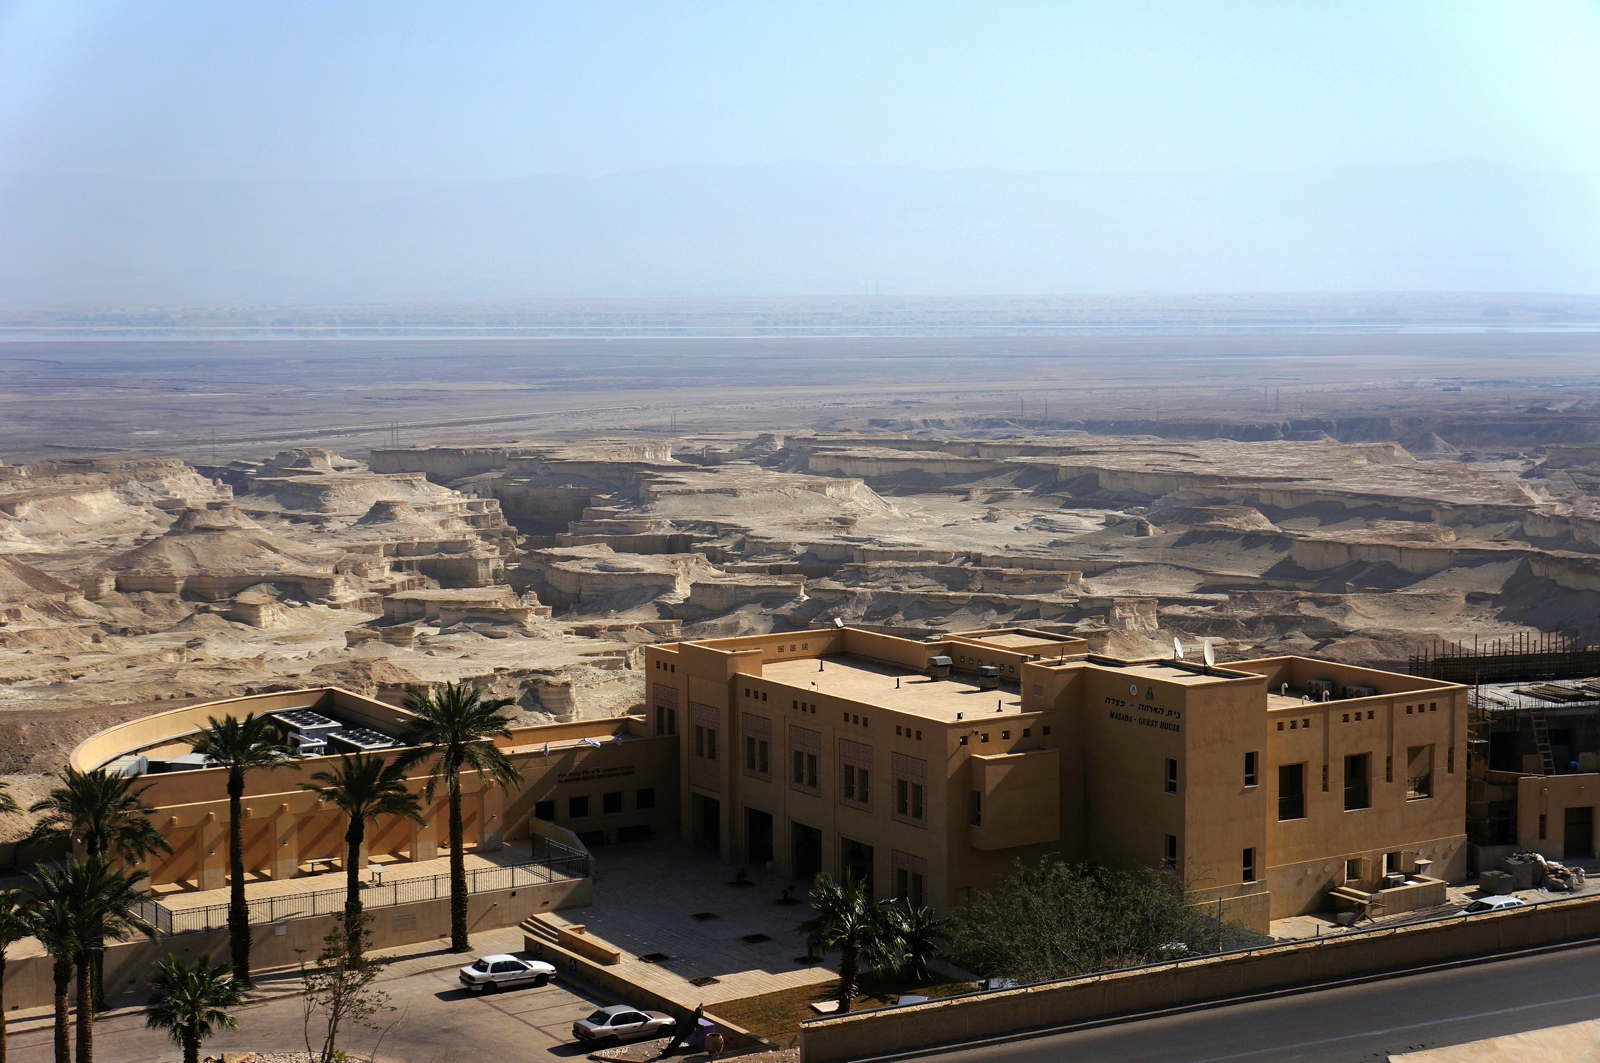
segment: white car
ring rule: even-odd
[[[497,954],[483,957],[459,971],[459,979],[463,986],[474,992],[495,991],[501,988],[525,985],[544,986],[555,976],[555,969],[550,963],[524,959],[508,954]]]
[[[573,1034],[581,1042],[609,1046],[627,1041],[648,1039],[671,1033],[677,1022],[671,1016],[658,1012],[640,1010],[627,1005],[614,1005],[597,1010],[585,1019],[574,1023]]]
[[[1462,909],[1465,915],[1501,911],[1526,905],[1526,901],[1521,898],[1511,895],[1487,897],[1472,901]]]

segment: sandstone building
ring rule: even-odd
[[[652,646],[645,653],[654,733],[680,736],[682,834],[734,862],[769,863],[801,880],[818,871],[866,876],[879,896],[905,896],[946,909],[999,880],[1016,861],[1052,853],[1113,866],[1170,865],[1231,920],[1265,931],[1269,920],[1336,904],[1391,913],[1443,901],[1443,881],[1465,875],[1465,689],[1457,685],[1291,656],[1209,668],[1180,661],[1121,661],[1089,654],[1083,640],[1016,629],[958,634],[923,643],[847,628]]]

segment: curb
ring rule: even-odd
[[[1230,997],[1031,1029],[952,1043],[929,1046],[858,1058],[853,1063],[891,1063],[1007,1044],[1242,1004],[1308,994],[1351,986],[1375,983],[1409,976],[1457,969],[1599,945],[1600,938],[1587,938],[1507,952],[1497,953],[1350,977],[1311,984],[1267,990]]]

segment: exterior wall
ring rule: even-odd
[[[1600,774],[1569,774],[1565,775],[1521,777],[1517,781],[1517,832],[1518,848],[1533,850],[1554,861],[1592,859],[1594,851],[1593,825],[1596,805],[1600,805]],[[1566,822],[1568,809],[1589,809],[1590,846],[1588,853],[1567,851]]]
[[[1347,881],[1373,883],[1381,876],[1387,854],[1400,853],[1400,866],[1409,871],[1417,858],[1432,861],[1430,875],[1458,882],[1466,873],[1465,690],[1447,686],[1443,689],[1309,704],[1268,711],[1266,781],[1271,790],[1266,817],[1273,918],[1319,909],[1326,891]],[[1304,763],[1305,817],[1297,820],[1279,820],[1277,806],[1280,765]],[[1368,754],[1370,808],[1346,811],[1344,794],[1346,756]],[[1432,747],[1432,797],[1408,800],[1408,751],[1413,747]],[[1358,873],[1350,876],[1347,861],[1358,861]]]
[[[572,830],[591,845],[617,841],[619,833],[672,832],[679,822],[678,743],[674,736],[656,736],[642,718],[621,718],[513,729],[512,737],[496,742],[522,775],[522,782],[506,792],[467,772],[462,781],[466,847],[492,851],[530,835],[540,802],[552,802],[551,822]],[[279,768],[247,774],[242,803],[246,869],[277,880],[309,873],[308,860],[345,858],[345,817],[304,788],[318,772],[337,767],[337,756],[291,760]],[[142,779],[144,801],[157,810],[152,820],[174,850],[144,865],[154,884],[190,883],[203,890],[226,885],[228,810],[225,768],[155,774]],[[312,690],[211,702],[132,721],[96,734],[73,751],[69,762],[81,769],[96,767],[131,750],[168,747],[186,751],[188,738],[211,716],[270,713],[312,706],[396,735],[404,734],[409,714],[395,707],[337,690]],[[388,816],[369,826],[361,858],[432,859],[448,842],[447,795],[441,788],[423,806],[423,824]],[[422,798],[428,782],[430,765],[424,761],[411,772],[407,787]],[[620,809],[606,813],[606,794],[621,794]],[[640,790],[650,790],[653,801],[640,802]],[[587,810],[574,807],[573,799],[587,800]]]
[[[679,810],[684,838],[717,849],[729,863],[765,859],[769,831],[773,869],[798,877],[793,840],[806,829],[820,835],[819,870],[840,874],[849,841],[871,848],[871,874],[880,896],[891,894],[896,868],[922,868],[925,901],[941,908],[963,903],[971,889],[994,886],[1016,862],[1051,854],[1118,867],[1161,866],[1174,839],[1177,870],[1206,903],[1254,930],[1266,930],[1269,919],[1323,907],[1327,887],[1342,883],[1347,858],[1365,875],[1395,851],[1407,871],[1430,859],[1434,876],[1459,879],[1464,873],[1464,690],[1450,684],[1297,658],[1245,662],[1207,673],[1160,663],[1118,662],[1083,655],[1083,642],[1024,632],[978,632],[921,642],[846,628],[647,647],[646,668],[652,727],[676,713],[684,794]],[[763,676],[764,665],[797,658],[819,661],[842,655],[916,673],[935,655],[948,655],[957,674],[997,665],[1021,712],[968,713],[966,721],[869,704],[800,685],[789,668],[782,682]],[[1379,690],[1371,697],[1307,705],[1280,693],[1320,677]],[[1343,806],[1343,757],[1371,753],[1371,808],[1346,813]],[[1305,817],[1278,821],[1278,766],[1305,763]],[[910,770],[925,772],[925,815],[916,823],[893,813],[895,777]],[[1431,797],[1407,799],[1408,750],[1431,747]],[[871,772],[873,796],[865,806],[842,794],[842,773],[851,762]],[[818,758],[816,788],[792,784],[795,752]],[[747,739],[767,744],[767,771],[745,765]],[[973,793],[982,795],[981,826],[971,823]],[[708,742],[714,730],[716,760],[695,753]],[[1245,780],[1247,754],[1254,754],[1255,782]],[[1176,766],[1176,786],[1168,793],[1168,762]]]

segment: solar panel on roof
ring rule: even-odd
[[[344,727],[326,733],[325,737],[359,751],[369,751],[393,747],[398,744],[395,739],[369,728],[357,727]]]

